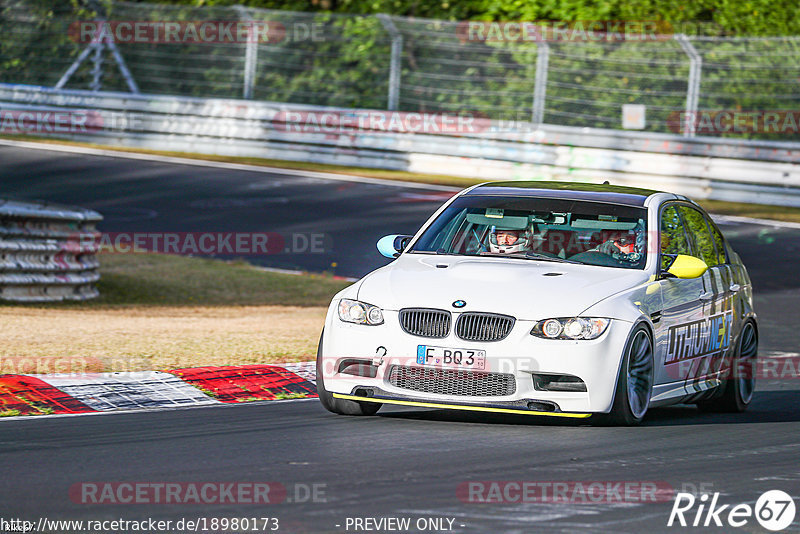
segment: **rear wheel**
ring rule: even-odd
[[[633,331],[626,345],[619,373],[613,406],[610,413],[598,416],[598,421],[604,424],[628,426],[639,424],[643,419],[648,409],[652,392],[653,378],[653,346],[651,336],[647,328],[643,325],[639,325]]]
[[[755,376],[754,372],[757,354],[758,340],[756,329],[752,322],[748,321],[743,326],[732,362],[728,377],[724,379],[720,388],[722,392],[717,397],[697,403],[698,409],[705,412],[724,412],[733,413],[745,411],[751,402],[755,387]]]
[[[333,413],[341,415],[374,415],[381,407],[381,403],[361,402],[334,398],[332,394],[325,389],[322,359],[322,335],[319,342],[316,363],[316,385],[319,398],[324,408]]]

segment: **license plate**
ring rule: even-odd
[[[486,354],[484,350],[460,349],[431,346],[422,345],[418,345],[417,352],[417,364],[437,367],[460,368],[483,370],[485,369]]]

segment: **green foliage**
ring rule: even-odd
[[[264,100],[348,107],[385,108],[388,88],[390,41],[379,20],[373,17],[334,17],[323,13],[300,17],[291,13],[258,13],[257,19],[280,22],[287,31],[287,38],[277,43],[260,46],[255,88],[255,98]],[[314,30],[314,39],[303,32]]]
[[[327,305],[332,295],[345,287],[350,283],[321,276],[304,276],[262,271],[248,264],[230,264],[217,260],[157,254],[139,254],[131,255],[101,254],[101,280],[98,285],[102,296],[94,302],[102,304],[117,305],[146,304],[159,305],[223,305],[227,304],[256,305],[274,304],[279,305],[314,306]]]
[[[280,392],[276,392],[273,397],[277,400],[285,400],[306,398],[310,395],[306,393]]]
[[[407,0],[170,0],[173,4],[213,6],[226,6],[238,3],[250,7],[299,11],[362,14],[384,13],[405,16],[450,20],[564,20],[568,21],[611,20],[646,20],[667,21],[682,28],[699,23],[713,23],[720,26],[725,33],[733,35],[800,35],[800,6],[795,0],[696,0],[689,2],[682,0],[572,0],[445,0],[431,1]]]
[[[57,308],[91,308],[99,306],[121,307],[132,306],[194,306],[243,305],[327,306],[334,294],[348,286],[349,282],[322,275],[298,275],[265,271],[244,262],[225,262],[213,259],[148,253],[134,254],[112,254],[104,253],[99,256],[101,277],[98,286],[101,296],[93,301],[51,303],[42,305]],[[28,304],[6,304],[24,306]]]
[[[469,42],[460,37],[458,20],[659,21],[668,32],[713,36],[800,35],[800,8],[796,1],[736,0],[636,0],[479,0],[423,2],[416,0],[178,0],[157,4],[103,0],[102,9],[110,20],[157,21],[238,20],[249,17],[283,26],[285,39],[258,45],[253,98],[257,100],[354,108],[386,109],[389,86],[391,35],[374,14],[379,13],[418,17],[392,19],[403,37],[399,101],[400,111],[470,113],[501,120],[530,121],[539,47],[535,42]],[[647,132],[678,133],[687,95],[689,64],[686,52],[669,35],[664,40],[644,42],[559,42],[550,44],[544,122],[550,124],[620,128],[622,105],[630,103],[647,105]],[[771,40],[692,40],[703,60],[699,102],[700,110],[800,110],[797,80],[800,75],[800,39],[780,38]],[[0,79],[7,82],[53,86],[86,45],[76,41],[70,32],[71,22],[95,18],[78,0],[56,4],[43,0],[0,0],[0,30],[14,38],[0,39]],[[242,99],[246,44],[209,44],[119,43],[120,52],[143,93]],[[103,90],[128,90],[108,51],[103,52]],[[66,87],[88,89],[93,79],[91,56],[73,75]],[[745,134],[750,137],[787,139],[785,134]],[[284,140],[264,122],[264,135]],[[247,12],[231,7],[235,3],[257,8]]]

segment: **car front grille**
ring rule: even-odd
[[[473,312],[468,312],[460,315],[456,324],[456,335],[462,339],[470,341],[498,341],[507,337],[511,331],[515,322],[515,318],[510,316],[489,313]]]
[[[512,374],[476,372],[466,370],[414,367],[397,365],[391,368],[389,375],[389,384],[401,388],[421,392],[447,395],[481,397],[488,397],[513,395],[516,390],[516,381]]]
[[[400,311],[399,316],[401,326],[405,332],[418,336],[432,338],[444,338],[449,334],[451,323],[451,315],[448,311],[435,309],[417,308],[407,308]]]

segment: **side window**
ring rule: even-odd
[[[708,225],[711,230],[712,236],[716,245],[716,248],[718,252],[719,259],[719,263],[722,264],[728,263],[726,252],[725,243],[720,231],[710,220],[707,220]]]
[[[661,214],[660,231],[660,241],[661,253],[675,255],[680,254],[691,255],[690,246],[680,217],[675,206],[669,206],[663,210]],[[662,256],[661,261],[662,263],[661,268],[666,270],[673,259],[668,256]]]
[[[693,255],[701,259],[710,267],[718,265],[717,253],[714,242],[703,214],[693,208],[686,206],[680,206],[679,209],[687,226],[688,233],[693,241],[695,251]]]

